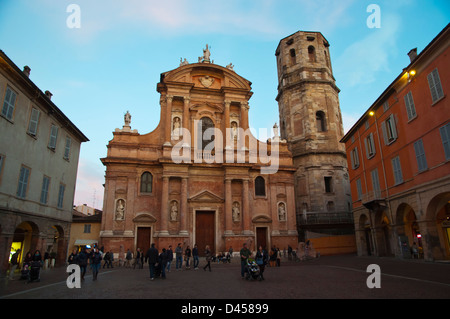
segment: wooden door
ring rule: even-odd
[[[138,248],[145,254],[150,247],[151,239],[151,227],[138,227],[137,232],[137,236],[136,249]]]
[[[198,245],[199,256],[205,256],[205,251],[206,245],[209,245],[211,252],[215,253],[215,211],[197,211],[196,214],[196,242],[194,243]]]
[[[260,246],[264,247],[262,248],[268,250],[267,243],[267,228],[265,227],[257,227],[256,230],[257,235],[256,240],[256,244],[257,244],[255,248],[256,250],[259,249],[259,245]]]

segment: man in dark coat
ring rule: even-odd
[[[155,244],[153,243],[152,242],[151,247],[147,252],[145,259],[146,263],[148,260],[149,265],[150,275],[151,280],[154,280],[155,276],[155,264],[158,263],[158,259],[159,255],[158,256],[158,251],[155,247]]]

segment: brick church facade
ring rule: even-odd
[[[289,245],[295,249],[298,244],[298,207],[304,203],[322,213],[322,207],[306,196],[298,204],[298,197],[302,194],[297,185],[304,173],[298,173],[302,155],[293,142],[299,140],[289,133],[290,126],[283,117],[298,116],[286,113],[289,106],[280,107],[280,137],[276,123],[268,141],[259,141],[250,133],[248,113],[252,92],[250,82],[236,73],[231,64],[225,67],[212,63],[207,45],[197,63],[181,62],[178,68],[161,74],[157,89],[160,94],[160,123],[153,132],[141,134],[131,128],[131,114],[125,113],[123,127],[112,132],[114,136],[107,146],[107,156],[101,159],[106,168],[103,214],[100,236],[102,245],[116,252],[127,250],[146,249],[154,242],[159,249],[180,243],[192,246],[197,244],[201,253],[207,244],[217,253],[228,250],[231,245],[236,252],[246,241],[254,251],[260,245],[268,248],[275,246],[284,249]],[[325,138],[319,136],[320,144],[328,144],[328,149],[321,153],[314,147],[319,160],[335,154],[335,158],[326,161],[328,166],[308,178],[311,184],[316,177],[323,184],[323,172],[334,177],[333,194],[327,194],[337,207],[346,208],[347,202],[341,202],[343,175],[346,170],[345,153],[338,141],[343,135],[338,103],[322,110],[324,120],[332,116],[328,123],[328,133]],[[314,33],[319,47],[325,43],[320,33]],[[314,145],[315,136],[308,135],[309,146]],[[286,88],[283,101],[292,93]],[[333,104],[338,97],[335,91],[331,97]],[[302,170],[312,171],[308,166],[302,166]],[[298,43],[310,40],[297,38]],[[327,73],[332,78],[330,66]],[[311,125],[317,121],[311,117]]]

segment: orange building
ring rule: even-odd
[[[394,256],[405,258],[424,258],[428,260],[450,259],[450,101],[446,96],[450,91],[450,30],[448,24],[418,56],[415,48],[408,53],[411,62],[403,71],[386,89],[347,133],[341,141],[345,143],[349,170],[357,247],[359,255]],[[417,245],[418,255],[414,253]]]

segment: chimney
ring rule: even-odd
[[[410,62],[413,62],[414,60],[417,56],[417,48],[413,48],[415,49],[410,50],[408,54],[409,58],[410,58]]]
[[[28,78],[30,75],[31,68],[28,66],[24,66],[23,71],[23,72]]]
[[[47,90],[46,89],[45,94],[51,101],[51,99],[53,94],[49,91]]]

